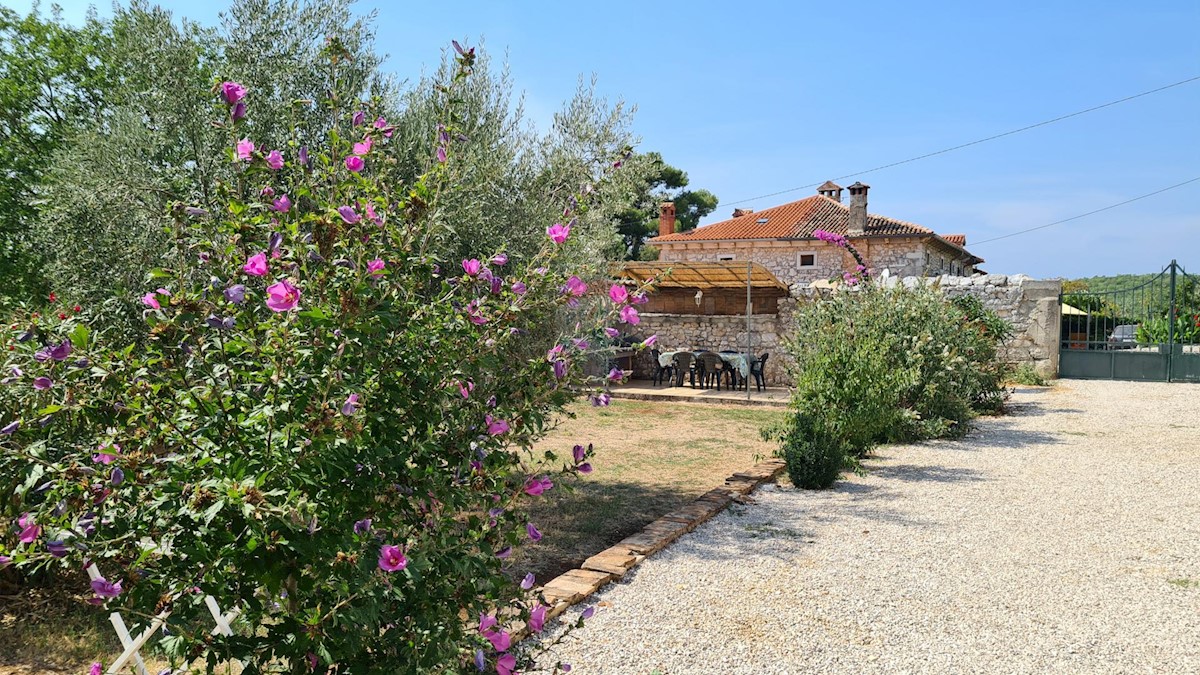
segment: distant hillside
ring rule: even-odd
[[[1136,288],[1156,277],[1158,273],[1151,273],[1147,274],[1128,274],[1109,276],[1095,276],[1069,280],[1064,283],[1064,292],[1070,292],[1088,291],[1095,292],[1108,292]]]

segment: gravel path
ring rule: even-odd
[[[1015,394],[1013,415],[983,419],[965,440],[880,448],[865,477],[850,476],[828,492],[797,491],[784,483],[754,492],[755,505],[735,506],[648,560],[635,572],[587,601],[598,606],[595,616],[541,661],[550,666],[557,658],[575,665],[572,674],[843,673],[1200,673],[1200,385],[1064,381],[1052,390],[1024,389]]]

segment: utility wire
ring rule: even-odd
[[[879,171],[969,147],[1054,123],[1119,104],[1199,80],[1200,75],[1123,98],[1040,122],[987,137],[907,159],[847,174],[830,179],[834,181]],[[818,186],[825,181],[796,187],[758,196],[724,203],[728,206],[793,192]]]
[[[974,248],[984,243],[988,243],[1043,229],[1089,216],[1147,198],[1200,180],[1200,176],[1148,193],[1114,204],[1081,214],[1046,224],[1014,232],[997,237],[972,243],[970,247]]]

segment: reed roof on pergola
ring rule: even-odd
[[[659,288],[692,288],[701,290],[747,288],[747,262],[741,261],[699,262],[683,261],[660,261],[656,262],[627,262],[614,265],[613,272],[614,276],[642,283],[656,278],[655,286]],[[760,264],[750,262],[749,283],[752,288],[773,288],[786,291],[788,287],[780,281],[767,269]]]

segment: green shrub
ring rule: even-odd
[[[795,415],[791,426],[776,434],[783,444],[782,455],[795,457],[797,485],[827,487],[835,477],[833,457],[841,451],[852,461],[865,455],[878,442],[901,442],[957,435],[966,432],[968,420],[978,412],[997,410],[1004,405],[1006,368],[997,358],[998,343],[1008,335],[1008,325],[970,296],[947,301],[936,288],[883,288],[867,285],[857,291],[845,292],[799,307],[793,333],[784,346],[794,359],[796,390],[790,403]]]
[[[778,438],[781,442],[781,453],[786,462],[787,471],[793,484],[804,489],[821,489],[831,486],[843,469],[851,468],[855,463],[845,441],[821,428],[812,418],[797,414],[786,422]]]
[[[1048,386],[1048,381],[1031,364],[1023,363],[1014,370],[1010,378],[1012,382],[1023,385],[1032,386]]]

